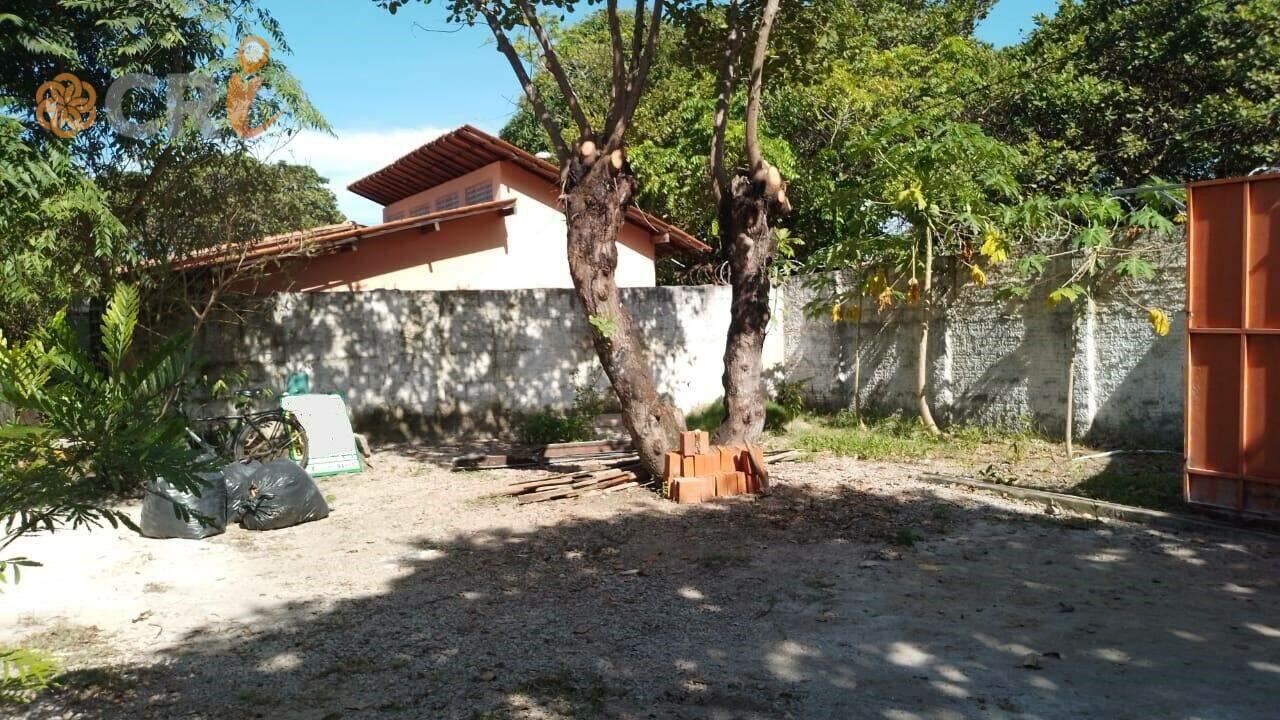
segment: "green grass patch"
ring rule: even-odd
[[[924,457],[957,456],[970,453],[985,442],[1006,441],[1012,436],[965,426],[951,428],[940,437],[932,435],[916,419],[893,416],[882,418],[866,419],[861,423],[849,413],[841,413],[834,416],[807,416],[793,425],[788,436],[789,447],[816,452],[826,451],[837,455],[867,459],[911,459]]]

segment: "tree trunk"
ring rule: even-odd
[[[863,421],[860,396],[861,382],[861,352],[862,330],[862,315],[863,301],[860,293],[857,300],[858,304],[858,311],[855,322],[855,340],[853,378],[853,412],[859,428],[865,427]],[[857,288],[863,288],[862,274],[860,273],[857,279]]]
[[[1077,342],[1075,326],[1075,317],[1073,313],[1069,350],[1070,354],[1067,369],[1067,380],[1065,418],[1065,430],[1064,434],[1066,458],[1072,460],[1074,452],[1074,398],[1075,376],[1075,361]]]
[[[587,165],[574,159],[571,176],[580,178],[565,195],[568,232],[568,260],[576,294],[589,321],[594,347],[619,401],[624,421],[643,464],[656,477],[661,477],[665,453],[678,447],[679,434],[684,428],[683,419],[676,409],[660,400],[651,377],[647,354],[635,331],[631,315],[622,304],[615,278],[618,257],[616,242],[634,187],[634,179],[627,173],[613,175],[607,159]]]
[[[766,197],[761,184],[743,176],[733,178],[731,193],[721,198],[720,221],[724,246],[728,248],[732,290],[731,319],[727,337],[722,380],[725,396],[726,418],[712,436],[717,444],[734,444],[753,442],[764,428],[766,394],[763,376],[762,353],[767,327],[771,318],[769,265],[775,251],[775,242],[769,223],[770,200]]]
[[[918,361],[916,381],[916,390],[921,420],[927,430],[933,435],[941,435],[930,408],[927,392],[928,372],[928,354],[933,262],[933,246],[931,228],[925,227],[925,260],[923,274],[924,278],[921,289],[921,327],[918,351]]]

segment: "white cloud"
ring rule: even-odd
[[[263,159],[309,165],[326,178],[338,201],[339,208],[349,219],[368,224],[381,222],[381,206],[346,190],[350,183],[389,164],[398,158],[449,130],[433,127],[379,129],[377,130],[348,129],[334,128],[334,136],[311,130],[302,131],[279,146],[259,147],[256,154]]]

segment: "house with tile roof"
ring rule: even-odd
[[[372,226],[346,222],[267,238],[249,247],[228,251],[212,250],[178,264],[178,269],[214,267],[231,263],[265,263],[270,269],[259,291],[465,290],[493,290],[572,287],[566,252],[566,222],[560,203],[559,170],[554,164],[466,124],[430,142],[348,186],[351,191],[383,206],[383,222]],[[709,247],[679,228],[633,207],[629,210],[618,240],[617,284],[623,287],[654,286],[656,260],[665,254],[707,251]]]

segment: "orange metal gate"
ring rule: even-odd
[[[1188,202],[1187,362],[1185,428],[1186,471],[1183,491],[1189,504],[1280,518],[1280,174],[1200,182],[1189,185]]]

